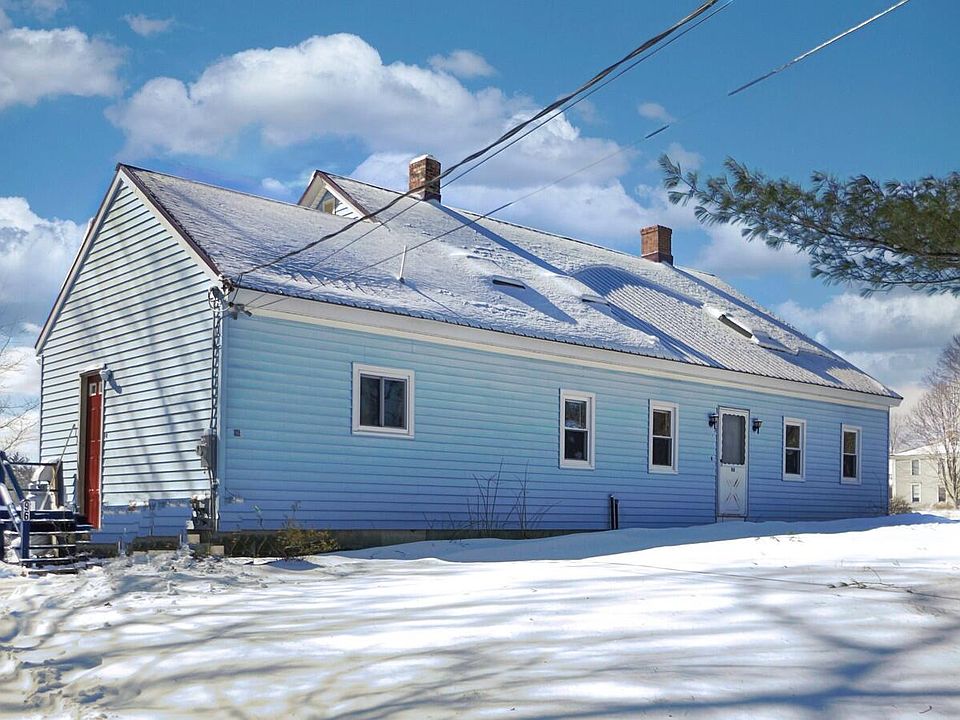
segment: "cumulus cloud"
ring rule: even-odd
[[[118,93],[121,85],[116,71],[124,59],[120,49],[102,40],[90,37],[76,28],[41,30],[12,27],[0,12],[0,110],[18,104],[32,106],[42,99],[60,95],[95,96],[109,96]]]
[[[696,152],[688,150],[678,142],[671,142],[664,153],[675,163],[679,163],[684,171],[691,170],[696,170],[700,168],[703,162],[703,156]]]
[[[960,328],[960,298],[949,296],[932,296],[902,292],[864,297],[851,292],[843,292],[818,307],[808,307],[791,300],[780,305],[777,310],[785,319],[842,354],[856,365],[898,390],[918,387],[924,374],[933,364],[942,348]]]
[[[460,49],[462,50],[455,50],[448,55],[435,55],[428,59],[428,63],[434,70],[451,74],[461,78],[468,79],[478,77],[488,77],[494,75],[496,71],[482,56],[474,52]]]
[[[644,102],[639,104],[637,109],[639,114],[643,117],[648,119],[666,123],[672,122],[675,119],[668,112],[664,106],[655,102]]]
[[[34,327],[45,320],[83,238],[84,228],[69,220],[45,219],[36,215],[23,197],[2,197],[0,201],[0,307],[2,311],[1,323],[32,323]]]
[[[123,17],[133,32],[141,36],[146,37],[162,33],[170,29],[174,21],[174,18],[159,19],[161,18],[151,18],[143,14],[131,15],[128,14]]]
[[[314,36],[296,46],[246,50],[209,65],[193,83],[159,76],[147,82],[129,98],[108,110],[108,116],[127,136],[126,154],[141,156],[156,153],[208,155],[231,150],[244,133],[256,132],[267,145],[284,146],[324,137],[359,138],[371,153],[431,153],[448,163],[487,142],[515,122],[532,114],[538,107],[530,98],[506,95],[494,87],[471,92],[449,73],[399,62],[385,64],[374,48],[355,35]],[[495,172],[500,181],[520,187],[570,172],[620,148],[612,141],[584,136],[566,117],[559,117],[477,172]],[[592,170],[587,176],[608,180],[624,172],[626,157],[618,156]]]
[[[710,240],[702,247],[695,263],[698,268],[726,277],[760,278],[769,275],[801,277],[809,274],[809,257],[804,253],[798,253],[788,245],[778,250],[769,248],[763,241],[748,241],[742,237],[740,228],[732,225],[720,225],[703,228]]]

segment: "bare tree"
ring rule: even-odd
[[[8,451],[21,445],[30,435],[34,429],[35,423],[32,412],[37,406],[37,402],[19,397],[7,391],[5,387],[6,379],[21,369],[23,360],[11,348],[12,335],[0,328],[0,450]]]
[[[954,337],[942,352],[935,367],[929,374],[926,380],[928,388],[910,415],[910,427],[919,442],[930,446],[937,459],[939,480],[945,487],[947,496],[956,508],[960,508],[960,335]]]
[[[910,419],[903,414],[891,413],[889,420],[889,453],[894,454],[909,449],[914,443]]]

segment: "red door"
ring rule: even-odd
[[[84,379],[84,390],[86,398],[85,412],[84,485],[84,513],[88,522],[95,527],[100,526],[101,479],[102,405],[102,383],[99,375],[91,375]]]

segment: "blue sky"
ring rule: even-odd
[[[283,199],[296,199],[310,169],[320,168],[399,188],[411,156],[430,151],[448,165],[501,132],[505,125],[554,99],[695,7],[696,2],[489,2],[416,5],[374,2],[145,2],[0,0],[0,309],[24,348],[47,313],[89,218],[95,213],[118,160]],[[960,301],[905,293],[861,299],[854,288],[828,287],[810,278],[804,258],[743,243],[734,228],[701,229],[688,211],[666,206],[655,161],[662,151],[711,173],[729,156],[773,174],[805,179],[812,170],[906,179],[955,170],[960,97],[956,91],[960,5],[949,0],[915,0],[878,22],[745,93],[726,99],[725,93],[887,6],[893,0],[811,1],[736,0],[730,7],[558,120],[445,191],[445,202],[482,212],[631,143],[670,117],[683,119],[654,139],[513,209],[503,217],[636,252],[640,226],[657,222],[673,227],[676,261],[717,273],[908,396],[914,396],[923,370],[960,324]],[[28,393],[37,379],[31,369],[7,386]]]

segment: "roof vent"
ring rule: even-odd
[[[672,265],[673,261],[671,242],[673,229],[660,225],[646,227],[641,230],[642,248],[642,257],[653,262],[663,262]]]
[[[585,294],[581,296],[582,302],[590,304],[594,304],[598,305],[609,306],[610,304],[606,299],[598,295],[592,294]]]
[[[526,289],[526,285],[522,281],[503,276],[496,275],[491,278],[491,280],[494,285],[501,286],[510,287],[518,289]]]
[[[744,337],[754,342],[758,342],[751,328],[719,309],[715,307],[704,305],[703,308],[705,313],[725,326]]]
[[[441,163],[431,155],[422,155],[410,161],[409,166],[409,191],[415,191],[412,196],[421,200],[434,200],[439,203],[441,199],[439,177],[441,173]]]

